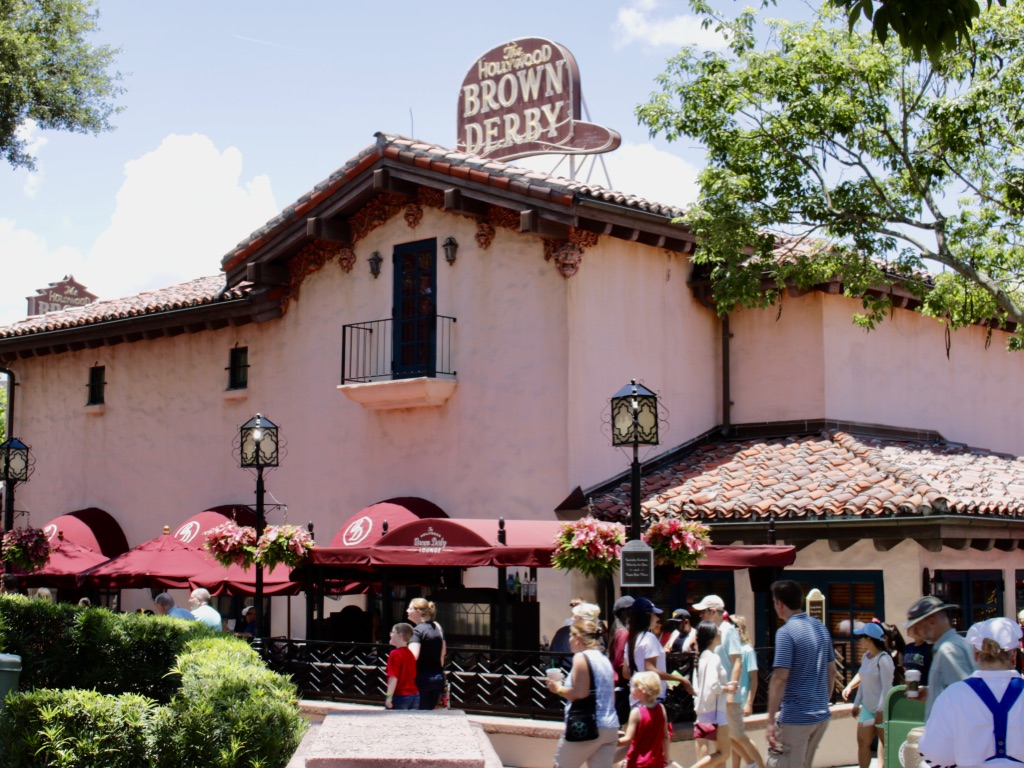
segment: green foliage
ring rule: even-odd
[[[27,141],[15,132],[26,120],[34,120],[41,128],[94,134],[111,128],[109,118],[119,110],[111,103],[123,90],[119,84],[121,75],[107,71],[118,51],[107,46],[92,46],[86,38],[97,29],[98,12],[94,11],[92,0],[6,0],[0,3],[0,150],[12,166],[34,168],[34,161],[27,151]]]
[[[701,172],[699,200],[685,218],[701,242],[695,259],[710,276],[719,312],[773,305],[784,285],[808,287],[834,278],[841,280],[846,295],[862,299],[864,312],[856,321],[870,329],[887,316],[894,283],[922,297],[928,287],[917,272],[928,260],[947,266],[974,299],[942,286],[928,294],[925,310],[955,328],[979,321],[1010,321],[1018,323],[1011,349],[1024,339],[1024,216],[1024,135],[1024,69],[1016,65],[1024,51],[1024,3],[988,10],[976,20],[973,48],[946,52],[938,63],[919,62],[892,39],[883,45],[854,32],[826,5],[812,23],[767,22],[768,45],[757,44],[756,15],[747,10],[731,21],[714,16],[702,0],[692,2],[731,42],[726,53],[682,49],[658,79],[661,89],[636,110],[641,123],[670,140],[693,138],[706,146],[708,166]]]
[[[150,764],[150,749],[146,734],[155,714],[155,703],[145,697],[132,694],[109,696],[92,691],[42,689],[8,698],[0,729],[0,768],[136,768]]]
[[[943,53],[969,43],[972,26],[981,13],[981,8],[977,0],[877,0],[877,8],[874,0],[829,0],[830,4],[843,10],[847,16],[851,30],[862,16],[871,23],[872,33],[882,43],[886,43],[890,31],[895,33],[901,45],[919,61],[924,50],[932,61],[938,61]],[[1006,0],[997,0],[1000,6],[1006,6]],[[987,0],[987,7],[991,8],[993,0]]]
[[[99,607],[82,609],[72,605],[5,595],[0,601],[0,650],[22,656],[21,688],[89,688],[105,693],[138,693],[166,703],[177,689],[177,680],[166,675],[186,642],[198,635],[213,636],[213,631],[197,623],[133,614],[116,614]]]
[[[82,608],[13,596],[0,596],[0,651],[22,655],[23,669],[18,692],[10,694],[0,725],[0,768],[32,768],[36,766],[193,768],[284,768],[307,728],[297,706],[297,690],[289,680],[270,671],[246,642],[195,623],[137,614],[115,614],[101,608]]]
[[[76,677],[80,669],[77,644],[74,638],[76,608],[70,605],[16,596],[0,596],[0,652],[16,654],[22,658],[21,688],[76,688]]]
[[[180,690],[168,706],[157,714],[153,735],[158,748],[155,765],[159,768],[244,768],[284,768],[295,750],[306,728],[297,707],[297,690],[290,681],[266,669],[249,644],[237,639],[193,640],[180,658],[173,673],[181,678]]]
[[[6,434],[7,418],[7,378],[0,378],[0,442],[4,442],[7,438]]]

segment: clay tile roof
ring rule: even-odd
[[[773,509],[776,519],[818,518],[823,519],[944,514],[1024,518],[1024,458],[1001,455],[944,441],[917,442],[887,438],[864,437],[840,431],[826,432],[820,435],[710,443],[669,464],[653,470],[642,478],[642,511],[645,517],[678,517],[719,521],[767,520]],[[628,522],[630,503],[629,480],[592,500],[595,517]]]
[[[153,314],[230,300],[246,298],[251,287],[248,283],[224,291],[224,275],[214,275],[196,279],[180,284],[119,299],[97,301],[91,304],[34,316],[6,326],[0,326],[0,339],[66,329],[114,320]]]
[[[386,158],[412,166],[425,168],[458,178],[464,178],[505,189],[510,188],[525,195],[568,206],[584,199],[613,203],[640,212],[674,218],[684,215],[682,208],[613,190],[597,185],[551,175],[400,136],[378,133],[376,143],[366,148],[276,217],[244,240],[221,260],[225,268],[229,268],[273,230],[295,218],[310,207],[362,172],[379,159]]]

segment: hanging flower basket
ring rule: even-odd
[[[253,527],[245,526],[238,526],[234,521],[228,521],[206,532],[203,547],[220,564],[226,568],[236,564],[247,570],[254,563],[257,549],[256,531]]]
[[[303,528],[291,525],[269,526],[258,541],[256,548],[256,559],[264,568],[271,568],[278,564],[284,564],[292,569],[302,563],[308,551],[314,546],[314,542],[310,534]]]
[[[681,569],[695,569],[705,554],[705,548],[710,540],[710,530],[705,524],[673,518],[659,520],[650,525],[642,538],[653,549],[656,564]]]
[[[625,530],[622,524],[598,521],[590,517],[586,517],[576,521],[563,524],[555,540],[556,548],[552,561],[554,567],[563,570],[575,570],[591,577],[608,577],[613,575],[618,567],[621,548],[625,541]]]
[[[50,545],[47,537],[41,529],[29,527],[11,530],[5,533],[0,544],[0,553],[4,562],[8,563],[28,572],[33,572],[42,568],[48,563],[50,556]]]

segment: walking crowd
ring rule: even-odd
[[[555,751],[554,768],[651,768],[676,767],[670,756],[672,724],[665,703],[680,690],[693,697],[695,714],[693,732],[698,758],[692,768],[811,768],[831,718],[830,705],[837,678],[835,653],[828,629],[804,610],[804,595],[798,582],[780,580],[771,585],[772,604],[782,624],[775,636],[773,666],[768,687],[766,724],[767,756],[763,756],[745,732],[745,719],[751,715],[758,682],[757,662],[742,616],[728,616],[723,599],[709,594],[689,610],[679,608],[668,617],[647,598],[623,596],[614,604],[614,625],[605,631],[597,606],[574,599],[567,640],[572,659],[567,678],[563,669],[549,669],[546,686],[566,701],[566,728]],[[925,726],[918,749],[931,768],[1019,768],[1024,762],[1024,683],[1021,671],[1023,609],[1017,621],[995,617],[972,625],[963,638],[954,627],[949,612],[957,608],[929,595],[911,605],[903,626],[912,642],[906,644],[898,627],[875,620],[850,627],[860,655],[859,673],[842,691],[842,699],[853,702],[857,726],[856,752],[859,768],[868,768],[877,739],[879,768],[883,767],[886,702],[894,685],[908,683],[904,695],[924,703]],[[691,678],[668,669],[665,652],[691,651],[698,655]],[[701,619],[691,627],[691,616]]]

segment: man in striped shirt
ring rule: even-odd
[[[835,682],[836,672],[834,652],[829,632],[821,622],[808,616],[803,609],[803,594],[799,584],[792,581],[776,581],[770,587],[776,614],[786,622],[776,634],[774,666],[769,687],[767,736],[769,745],[768,768],[811,768],[815,752],[826,730],[830,716],[829,704]]]

